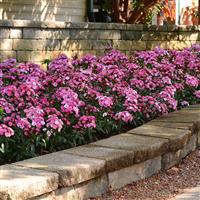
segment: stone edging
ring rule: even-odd
[[[0,27],[7,27],[24,28],[22,27],[29,28],[39,28],[60,29],[90,29],[111,30],[129,30],[136,31],[134,30],[141,31],[191,31],[198,31],[200,30],[200,26],[198,25],[194,26],[178,25],[168,25],[162,26],[152,25],[136,24],[132,24],[112,23],[103,23],[83,22],[62,22],[56,21],[58,22],[48,21],[42,21],[22,20],[0,20]]]
[[[81,200],[100,195],[107,192],[110,188],[115,189],[119,188],[127,184],[150,176],[158,172],[159,170],[166,169],[180,162],[186,155],[200,146],[200,105],[195,105],[184,109],[168,114],[170,115],[160,117],[140,127],[131,130],[126,133],[118,135],[86,145],[54,153],[18,162],[8,165],[4,165],[0,167],[0,200],[22,200],[26,199],[37,200]]]

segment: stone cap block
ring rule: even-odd
[[[157,31],[184,31],[188,32],[189,31],[198,31],[200,30],[200,26],[188,26],[182,25],[176,26],[178,25],[160,26],[152,25],[132,24],[112,23],[107,23],[79,22],[68,22],[56,21],[58,22],[50,21],[42,21],[22,20],[0,20],[0,27],[15,27],[22,28],[26,27],[33,28],[38,28],[67,29],[90,29],[111,30],[126,30],[135,31],[133,30],[142,31],[150,31],[148,30]]]
[[[177,129],[181,129],[192,130],[193,126],[193,124],[191,123],[186,123],[188,122],[182,123],[181,122],[169,123],[171,122],[167,123],[169,122],[157,121],[156,119],[154,120],[153,120],[147,123],[146,125],[149,125],[163,127]]]
[[[107,139],[101,140],[90,144],[92,145],[117,149],[132,151],[134,155],[133,163],[138,163],[152,158],[161,155],[161,154],[166,152],[168,148],[168,141],[167,139],[159,138],[145,136],[135,135],[126,133],[114,136]]]
[[[62,153],[65,153],[82,156],[86,157],[99,159],[107,161],[106,162],[106,171],[109,172],[113,171],[129,166],[133,164],[134,155],[132,151],[121,150],[103,147],[94,146],[88,145],[84,145],[86,146],[77,147],[62,151]]]
[[[57,189],[58,187],[58,174],[41,170],[34,169],[16,166],[14,165],[2,165],[4,166],[0,166],[0,199],[7,200],[23,200],[44,194],[52,191]]]
[[[144,125],[139,127],[128,131],[128,133],[135,134],[143,136],[149,136],[157,138],[161,138],[168,139],[169,143],[169,149],[167,150],[173,151],[177,149],[181,148],[186,144],[189,139],[191,135],[191,131],[186,129],[180,129],[168,128],[164,127],[156,126],[146,124]]]
[[[106,161],[97,159],[84,157],[82,156],[78,156],[69,154],[65,154],[61,152],[55,152],[57,153],[53,153],[22,161],[13,164],[26,167],[37,169],[40,169],[52,172],[55,172],[59,174],[59,186],[68,186],[80,183],[99,176],[105,174],[105,162]]]
[[[193,112],[193,114],[191,109],[191,113],[190,113],[189,109],[187,112],[183,111],[179,111],[179,113],[177,112],[167,114],[169,115],[162,116],[156,119],[157,121],[161,121],[169,123],[169,122],[172,123],[178,123],[176,122],[183,123],[190,123],[192,124],[196,122],[200,121],[200,113],[198,112]]]

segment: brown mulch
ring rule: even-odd
[[[178,194],[183,193],[185,189],[191,188],[200,185],[200,149],[192,153],[183,160],[180,164],[165,171],[161,171],[157,174],[149,178],[127,185],[121,189],[117,190],[111,191],[99,198],[95,198],[95,200],[168,200]]]

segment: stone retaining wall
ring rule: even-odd
[[[13,164],[0,166],[0,200],[23,200],[27,199],[36,200],[85,200],[91,197],[95,197],[107,192],[110,188],[115,189],[119,188],[129,183],[151,176],[161,170],[167,169],[172,166],[179,163],[185,156],[196,149],[200,144],[200,105],[194,105],[179,111],[171,113],[166,116],[160,117],[140,127],[131,130],[126,133],[118,135],[86,145],[42,156],[14,163]]]
[[[165,48],[181,49],[185,47],[188,47],[195,43],[199,43],[200,38],[199,34],[200,26],[192,26],[188,27],[184,26],[157,26],[137,25],[115,24],[93,23],[76,23],[54,22],[37,22],[22,20],[15,20],[11,21],[7,20],[0,20],[0,52],[1,60],[11,57],[15,57],[19,62],[26,61],[40,62],[56,56],[61,52],[65,53],[70,57],[77,54],[81,55],[89,53],[99,55],[103,54],[106,47],[113,47],[127,54],[131,54],[135,50],[142,50],[151,49],[157,46]]]

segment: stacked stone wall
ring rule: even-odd
[[[158,26],[136,25],[116,24],[94,23],[76,23],[54,22],[38,22],[23,20],[15,20],[11,21],[7,20],[2,20],[0,23],[0,55],[1,60],[11,57],[17,58],[18,62],[26,61],[41,62],[44,60],[53,58],[59,54],[64,53],[71,57],[75,55],[81,56],[89,53],[97,55],[102,55],[107,47],[112,47],[121,51],[129,55],[136,50],[145,50],[152,49],[158,46],[169,49],[182,49],[200,41],[199,26],[192,26],[188,27],[184,26]]]

